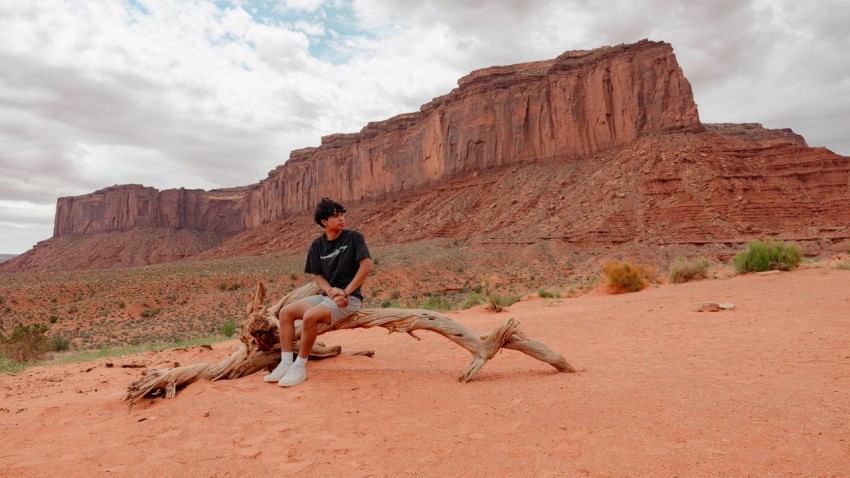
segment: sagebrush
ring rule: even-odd
[[[769,239],[765,241],[753,241],[749,242],[746,249],[734,257],[733,262],[737,272],[741,274],[751,272],[760,272],[772,270],[791,270],[797,267],[802,259],[802,249],[795,243]]]
[[[8,358],[16,362],[32,362],[43,358],[51,349],[51,342],[47,335],[49,327],[44,324],[37,324],[25,325],[18,323],[14,328],[10,337],[0,336],[0,351]]]
[[[682,283],[697,279],[703,279],[707,277],[707,272],[710,264],[707,258],[701,258],[694,260],[690,260],[682,256],[678,256],[671,265],[669,275],[670,282],[675,284]]]
[[[604,264],[603,271],[607,279],[610,290],[615,293],[632,292],[638,292],[648,286],[652,278],[653,274],[651,270],[645,266],[637,265],[624,261],[612,260]]]

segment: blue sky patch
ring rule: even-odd
[[[292,30],[300,31],[306,35],[309,42],[309,53],[317,59],[337,65],[342,64],[354,57],[356,52],[346,46],[347,40],[354,38],[376,39],[377,35],[361,28],[355,16],[351,3],[347,1],[325,2],[313,11],[289,8],[282,2],[270,0],[215,0],[214,4],[221,10],[239,7],[249,14],[256,22],[271,26],[280,25]],[[302,28],[306,25],[321,26],[321,30],[311,28]]]

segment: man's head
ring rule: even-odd
[[[345,213],[346,209],[341,205],[328,198],[323,198],[317,205],[315,210],[314,217],[315,222],[321,227],[325,227],[324,221],[331,217],[341,213]]]

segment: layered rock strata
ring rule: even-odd
[[[243,188],[210,191],[178,189],[161,191],[136,185],[115,186],[82,196],[58,199],[54,236],[163,227],[231,234],[311,208],[323,195],[347,202],[408,192],[462,173],[528,161],[567,160],[586,157],[628,143],[645,133],[702,130],[689,82],[685,78],[669,44],[644,40],[635,44],[566,53],[552,60],[478,70],[460,79],[456,89],[422,106],[419,111],[368,124],[357,134],[336,134],[324,137],[321,146],[293,151],[288,162],[269,173],[269,177],[257,184]]]

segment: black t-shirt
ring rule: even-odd
[[[331,286],[343,289],[353,280],[359,268],[359,261],[370,256],[364,237],[360,232],[344,229],[335,240],[329,241],[324,233],[314,240],[309,249],[305,268],[305,272],[311,274],[319,274],[326,278]],[[360,287],[351,294],[362,300]]]

